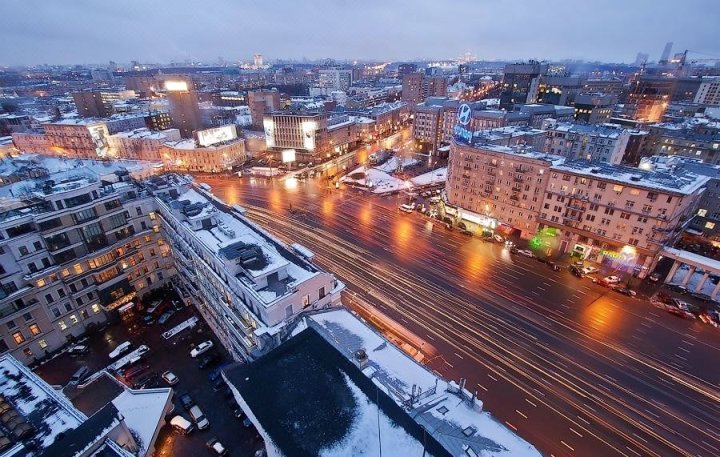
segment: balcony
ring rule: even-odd
[[[521,183],[524,182],[524,178],[523,177],[515,176],[513,179],[513,181],[517,183]]]
[[[514,168],[516,169],[514,169],[516,173],[525,173],[527,170],[520,166],[516,167]]]
[[[573,215],[569,213],[564,215],[563,214],[563,219],[567,221],[568,220],[576,222],[578,222],[582,221],[582,216],[580,215]]]
[[[566,205],[569,208],[579,211],[586,211],[587,208],[578,203],[572,203],[572,202]]]
[[[520,199],[519,195],[515,194],[514,194],[510,196],[510,199],[514,201],[519,201]]]

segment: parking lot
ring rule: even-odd
[[[184,330],[168,340],[162,337],[163,332],[196,315],[193,308],[184,308],[176,312],[165,324],[144,324],[143,319],[145,312],[137,310],[125,316],[121,322],[111,325],[81,342],[89,348],[88,354],[72,356],[67,353],[60,355],[34,371],[52,385],[65,386],[78,368],[84,365],[93,373],[106,367],[112,362],[108,354],[120,344],[126,341],[131,343],[131,350],[143,344],[151,349],[143,357],[143,363],[149,367],[133,379],[139,379],[148,374],[156,374],[145,387],[168,387],[159,376],[168,369],[179,377],[179,382],[173,387],[175,408],[173,415],[180,414],[189,420],[189,413],[179,404],[179,396],[188,392],[210,422],[209,428],[200,431],[196,430],[187,436],[177,433],[168,424],[163,428],[156,443],[156,456],[184,456],[212,455],[204,444],[213,437],[218,439],[232,456],[253,456],[256,450],[264,446],[253,428],[244,427],[242,421],[234,416],[232,408],[234,401],[226,390],[214,390],[207,376],[222,362],[218,359],[213,366],[203,369],[198,368],[198,361],[208,354],[216,353],[227,363],[230,359],[200,317],[196,328]],[[191,349],[207,339],[215,342],[212,349],[194,359],[190,357]]]

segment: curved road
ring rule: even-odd
[[[720,332],[701,323],[680,319],[655,308],[643,300],[626,297],[523,257],[511,255],[500,246],[451,232],[419,215],[397,212],[398,197],[367,196],[353,191],[324,188],[324,181],[274,181],[203,176],[195,178],[212,186],[214,193],[229,203],[246,207],[249,217],[288,242],[299,242],[316,253],[316,262],[348,284],[349,296],[364,300],[420,337],[440,355],[426,362],[430,368],[451,379],[468,378],[467,387],[476,390],[490,412],[548,455],[605,456],[668,456],[675,455],[720,456]]]

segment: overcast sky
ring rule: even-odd
[[[267,60],[308,58],[373,59],[392,61],[425,58],[454,58],[469,50],[481,59],[552,59],[577,58],[615,62],[633,62],[639,51],[650,53],[650,60],[657,60],[667,40],[675,43],[674,52],[690,49],[717,57],[720,53],[720,0],[305,0],[0,0],[0,15],[3,19],[0,48],[0,65],[128,62],[132,60],[161,63],[191,59],[211,62],[222,56],[227,61],[250,60],[253,53],[262,53]]]

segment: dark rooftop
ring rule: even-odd
[[[352,425],[360,407],[346,381],[347,376],[363,393],[369,402],[378,405],[380,410],[396,425],[421,443],[425,442],[428,453],[437,456],[449,456],[448,452],[431,436],[424,436],[422,428],[408,416],[406,412],[384,393],[349,360],[340,353],[315,330],[308,328],[273,350],[258,360],[249,364],[233,366],[225,370],[225,375],[240,393],[260,424],[284,455],[295,456],[315,456],[341,442],[352,430]]]
[[[65,433],[64,435],[59,435],[57,439],[53,444],[46,448],[43,455],[55,457],[74,457],[80,451],[84,449],[99,439],[105,439],[107,429],[112,427],[114,422],[119,422],[119,412],[111,402],[92,416],[78,427]]]

